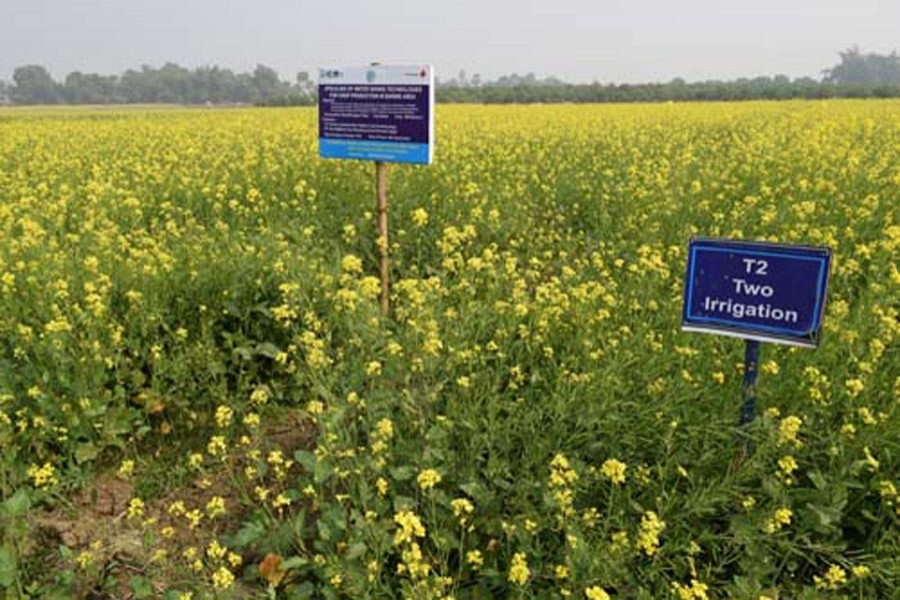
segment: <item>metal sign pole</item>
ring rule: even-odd
[[[745,347],[744,374],[742,385],[742,401],[739,425],[741,427],[744,438],[744,452],[748,454],[752,451],[750,436],[747,429],[755,417],[756,407],[756,388],[759,360],[760,342],[753,340],[747,340]]]
[[[387,163],[380,161],[375,161],[375,168],[378,227],[378,238],[377,242],[380,258],[381,293],[380,297],[381,315],[387,317],[390,311],[390,283],[389,260],[388,217],[387,182]]]

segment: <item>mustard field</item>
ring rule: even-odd
[[[434,165],[389,168],[392,313],[380,317],[373,164],[319,159],[315,109],[0,109],[0,590],[7,598],[532,599],[760,600],[897,598],[900,565],[900,101],[615,105],[439,106]],[[815,350],[765,344],[761,352],[757,417],[744,433],[738,426],[744,346],[738,339],[680,331],[687,242],[694,235],[829,246],[834,257],[821,346]],[[742,459],[742,432],[752,444]]]

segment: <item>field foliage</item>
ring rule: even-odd
[[[156,109],[0,110],[0,586],[10,597],[317,598],[535,598],[734,599],[892,598],[900,581],[900,355],[900,103],[894,100],[723,104],[440,107],[435,165],[390,168],[393,313],[379,318],[372,164],[318,159],[313,109],[184,110]],[[822,346],[814,351],[767,345],[762,350],[758,417],[747,430],[754,451],[740,462],[737,424],[743,345],[736,339],[682,333],[679,328],[686,245],[691,234],[831,246],[835,256]],[[135,534],[127,549],[97,526],[86,538],[58,534],[47,518],[79,519],[102,494],[101,482],[117,481],[128,493],[112,510],[111,530]]]

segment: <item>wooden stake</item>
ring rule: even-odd
[[[381,296],[380,300],[382,317],[388,317],[390,310],[390,283],[389,260],[388,215],[387,184],[387,163],[376,160],[375,166],[378,225],[378,238],[377,243],[380,255]]]

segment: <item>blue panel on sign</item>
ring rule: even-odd
[[[320,157],[325,158],[356,159],[423,164],[429,164],[429,144],[356,140],[347,140],[320,138]]]
[[[831,251],[825,248],[715,239],[692,239],[689,245],[682,325],[685,330],[714,332],[752,339],[808,346],[817,346],[824,307],[830,267]]]

